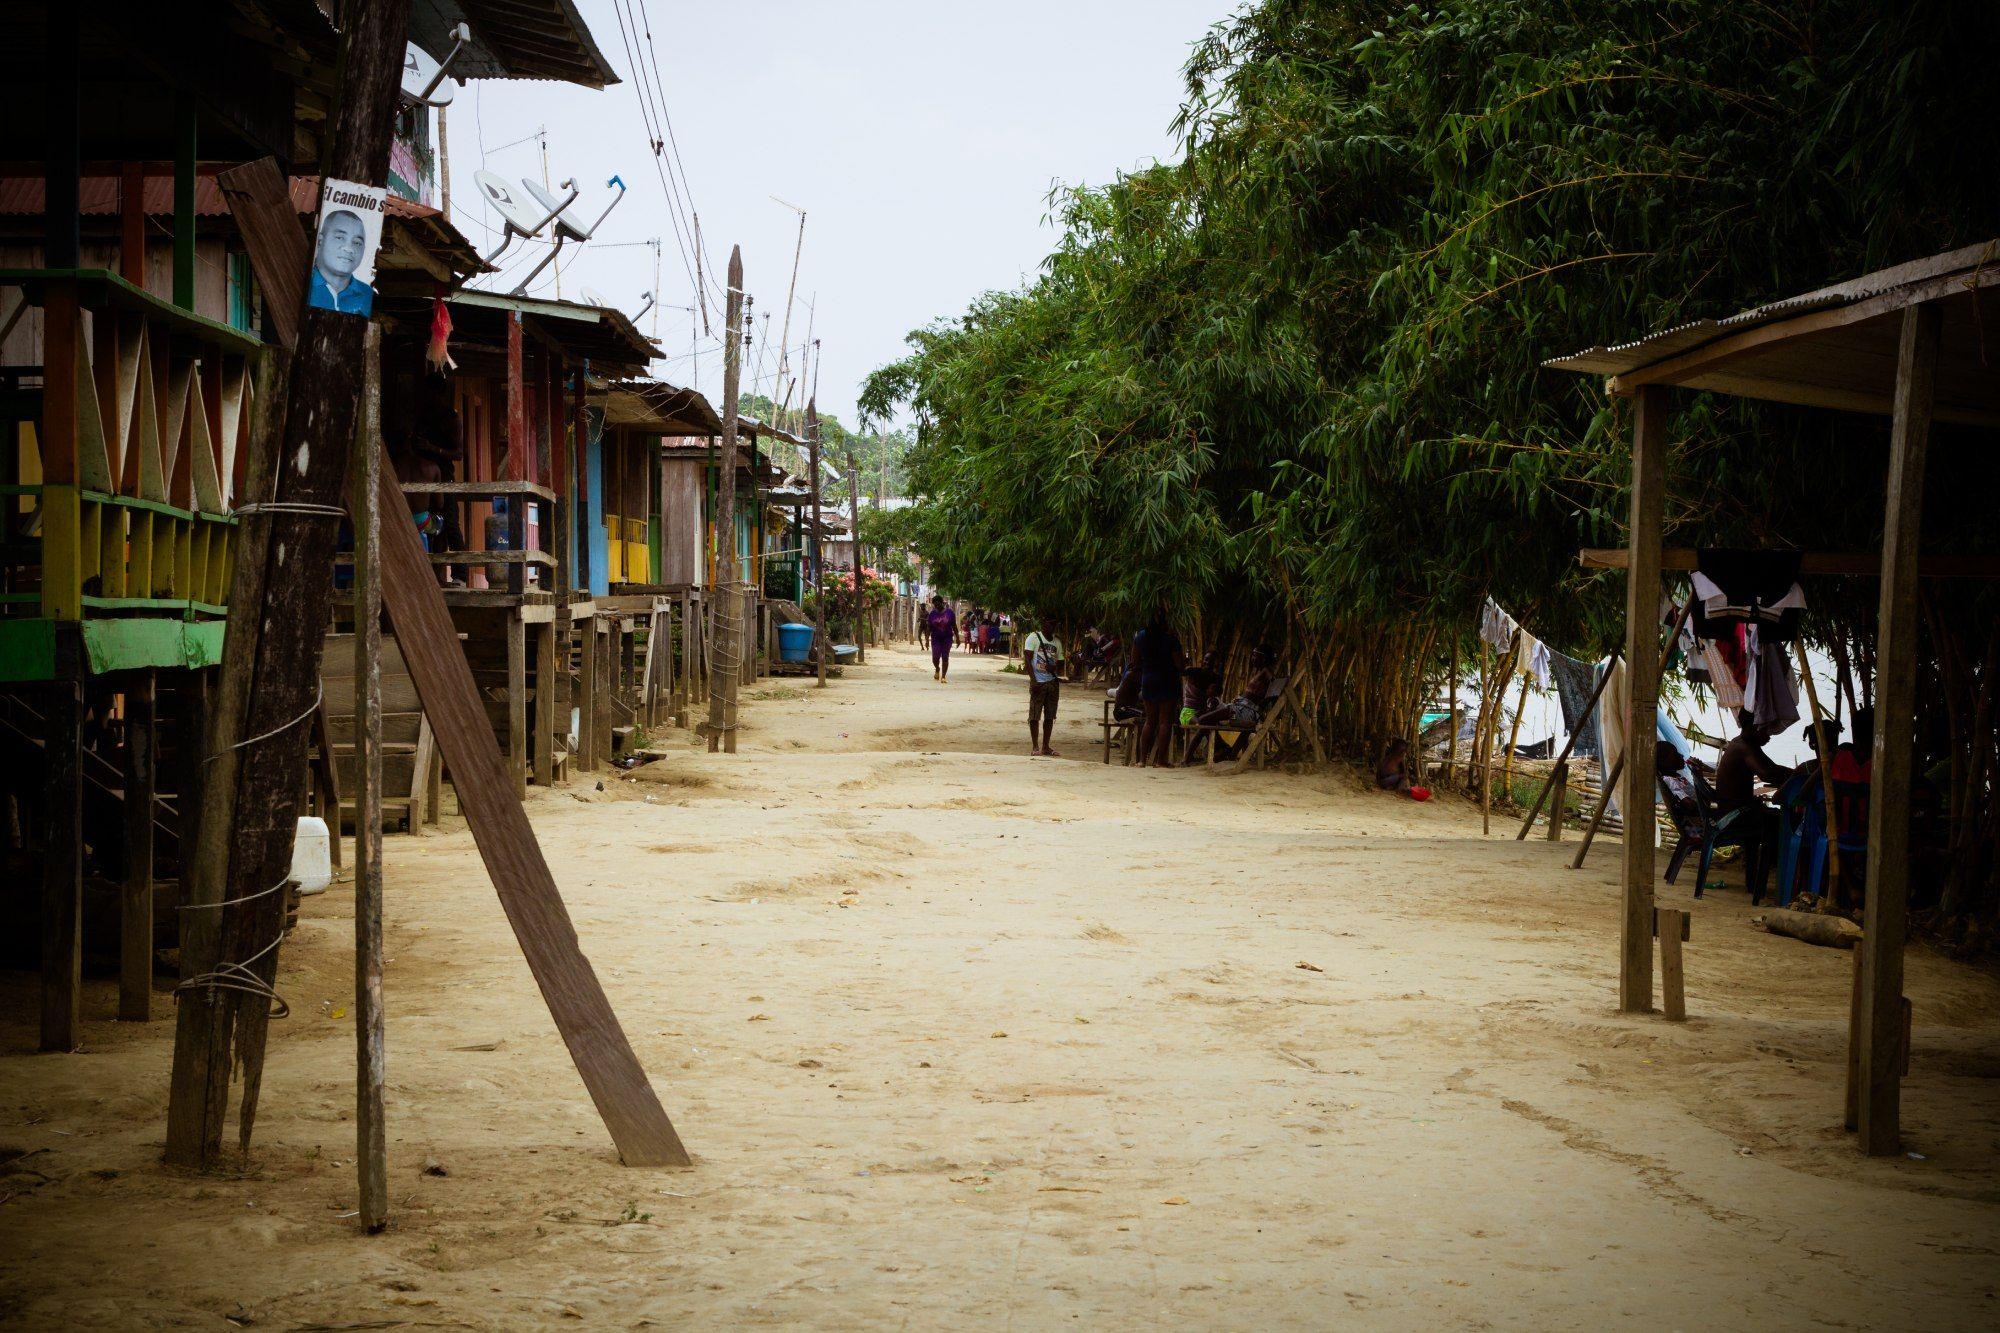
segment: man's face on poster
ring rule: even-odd
[[[330,284],[342,288],[359,267],[366,253],[366,232],[361,219],[355,214],[343,211],[330,216],[321,228],[317,265]]]

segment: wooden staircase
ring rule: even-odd
[[[380,668],[383,746],[382,767],[384,828],[416,832],[422,824],[437,823],[437,800],[440,783],[439,758],[430,725],[422,710],[416,689],[395,639],[385,634],[381,642]],[[339,786],[342,831],[353,829],[356,793],[354,642],[352,634],[329,634],[325,640],[322,662],[323,705]]]

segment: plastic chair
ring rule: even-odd
[[[1674,882],[1688,851],[1694,846],[1693,836],[1698,836],[1700,855],[1694,897],[1703,897],[1715,850],[1728,847],[1743,847],[1746,851],[1746,869],[1751,883],[1755,881],[1759,851],[1753,821],[1740,818],[1748,812],[1739,809],[1717,817],[1715,795],[1699,770],[1691,769],[1699,810],[1699,826],[1683,833],[1669,864],[1666,879],[1670,883]]]

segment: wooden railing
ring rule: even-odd
[[[181,309],[104,270],[12,270],[0,270],[0,291],[41,312],[41,365],[5,367],[12,379],[40,374],[42,388],[15,393],[12,420],[32,423],[36,450],[1,487],[0,560],[6,579],[0,614],[73,622],[102,614],[165,614],[184,619],[221,617],[228,600],[237,470],[247,450],[253,401],[251,363],[261,344],[249,334]]]

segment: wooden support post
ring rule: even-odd
[[[172,293],[173,304],[192,312],[196,308],[195,281],[197,236],[196,195],[197,151],[197,115],[192,93],[184,91],[175,94],[172,113],[174,119]]]
[[[1861,1073],[1861,1054],[1865,983],[1865,948],[1858,942],[1851,951],[1852,959],[1848,1040],[1846,1054],[1843,1122],[1845,1130],[1852,1132],[1859,1128]]]
[[[155,680],[151,670],[133,674],[124,691],[124,827],[126,870],[121,900],[119,1019],[144,1023],[149,1020],[152,976],[155,852],[154,821],[156,774]]]
[[[1900,1148],[1900,1036],[1908,894],[1909,796],[1913,754],[1918,622],[1916,585],[1927,450],[1942,313],[1934,303],[1907,308],[1902,321],[1892,419],[1875,675],[1876,738],[1873,752],[1863,941],[1865,977],[1861,1018],[1859,1131],[1864,1152],[1887,1156]]]
[[[45,760],[44,882],[41,918],[42,971],[40,1048],[45,1051],[74,1051],[80,1044],[82,961],[83,746],[82,740],[84,672],[80,629],[73,623],[55,625],[57,662],[54,677],[47,685]]]
[[[145,265],[145,239],[146,217],[143,197],[145,178],[143,163],[129,161],[122,164],[120,192],[121,214],[120,276],[142,290],[146,288]]]
[[[1623,760],[1655,734],[1661,653],[1658,634],[1661,540],[1664,509],[1667,398],[1664,386],[1646,385],[1637,394],[1632,460],[1625,654],[1628,692]],[[1648,1012],[1652,1007],[1652,922],[1655,849],[1652,833],[1655,775],[1642,750],[1639,762],[1624,763],[1620,802],[1623,819],[1623,915],[1621,937],[1620,1008],[1623,1012]]]
[[[597,761],[595,740],[597,732],[598,699],[601,688],[598,672],[598,630],[596,618],[594,613],[577,619],[574,623],[578,638],[578,653],[580,672],[576,767],[584,773],[595,769]]]
[[[259,433],[265,491],[248,489],[244,500],[283,505],[248,517],[235,539],[237,554],[221,684],[225,695],[207,745],[208,790],[183,924],[183,968],[166,1157],[171,1164],[207,1168],[217,1160],[232,1068],[244,1070],[238,1140],[247,1148],[254,1124],[270,1005],[257,987],[215,985],[225,966],[267,988],[274,977],[286,905],[282,891],[294,840],[307,735],[333,590],[328,576],[336,527],[327,514],[347,484],[367,320],[305,306],[310,247],[273,163],[242,169],[256,186],[256,211],[293,218],[257,234],[252,257],[269,301],[300,311],[294,378],[275,398],[258,397],[282,410],[283,428]],[[321,167],[332,178],[375,184],[386,181],[394,105],[408,27],[409,0],[372,0],[343,8],[343,91]]]
[[[624,1163],[629,1166],[690,1165],[689,1157],[651,1087],[587,959],[521,801],[514,794],[480,696],[427,558],[411,525],[395,522],[380,529],[384,593],[406,663],[454,778],[460,804],[501,903],[552,1016]],[[382,466],[381,502],[384,513],[403,503],[391,465]]]
[[[382,514],[380,429],[380,333],[371,325],[366,342],[362,403],[349,501],[354,538],[354,743],[356,788],[355,892],[356,1154],[360,1223],[367,1233],[380,1232],[387,1224],[388,1195],[384,1114],[385,1032],[383,1003],[382,750],[383,741],[380,660],[381,585],[380,536]]]
[[[1562,840],[1567,781],[1567,757],[1552,770],[1550,782],[1545,786],[1542,794],[1550,803],[1546,837],[1549,842],[1558,842]],[[1530,823],[1535,815],[1531,812],[1529,819]]]
[[[532,750],[534,781],[545,788],[554,784],[554,742],[559,724],[557,678],[556,627],[551,619],[535,626],[534,705]]]
[[[598,666],[597,681],[602,700],[595,712],[598,728],[593,738],[594,766],[603,767],[611,760],[615,712],[610,704],[617,694],[617,670],[621,636],[620,621],[614,618],[599,636],[598,641],[602,656]]]
[[[1619,758],[1611,767],[1604,780],[1596,807],[1586,826],[1578,851],[1570,864],[1571,869],[1580,869],[1599,829],[1625,767],[1626,753],[1622,751]]]
[[[508,718],[508,764],[519,796],[525,797],[528,779],[527,676],[526,626],[518,607],[509,609],[506,622],[507,700]]]
[[[681,673],[676,699],[676,725],[683,728],[688,727],[697,678],[697,644],[695,598],[691,592],[683,592],[680,599],[679,622]]]
[[[1656,909],[1654,928],[1659,940],[1662,1011],[1668,1021],[1684,1021],[1686,1017],[1682,945],[1688,934],[1690,926],[1690,912],[1678,909]]]

